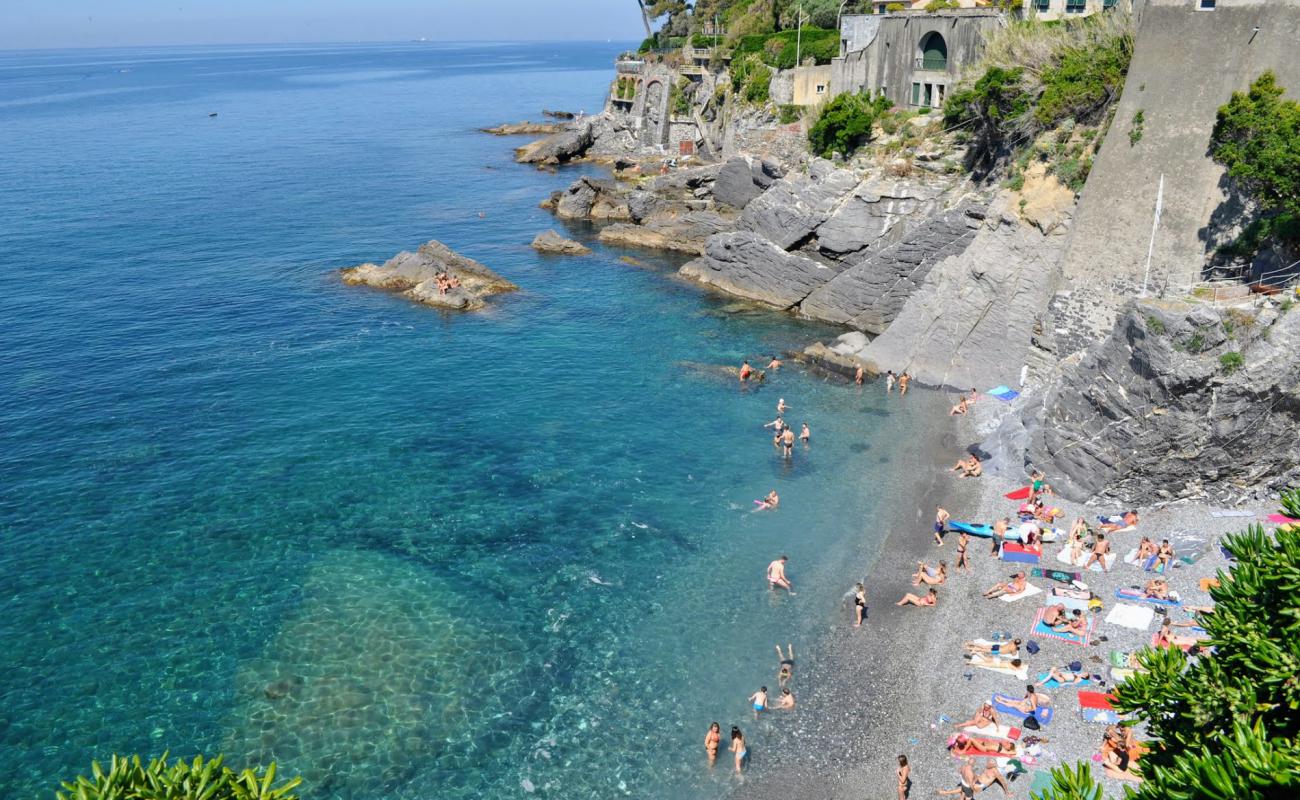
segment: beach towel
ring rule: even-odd
[[[1042,682],[1042,687],[1051,689],[1058,688],[1062,686],[1081,686],[1088,685],[1092,682],[1090,677],[1085,677],[1080,681],[1073,682],[1068,684],[1062,684],[1055,679],[1047,680],[1049,672],[1039,673],[1036,680]]]
[[[1041,530],[1041,540],[1046,543],[1056,542],[1060,537],[1064,535],[1059,528],[1053,527],[1043,527]]]
[[[972,666],[1001,674],[1013,676],[1022,681],[1028,680],[1028,669],[1023,663],[1018,669],[1011,666],[1010,662],[1003,664],[970,664]]]
[[[1005,402],[1010,403],[1019,396],[1019,392],[1004,385],[1001,385],[987,391],[987,394]]]
[[[976,734],[987,737],[996,738],[1000,738],[1015,741],[1021,737],[1022,733],[1020,728],[1007,725],[992,725],[991,723],[983,727],[967,726],[961,729],[962,732]]]
[[[1026,486],[1019,489],[1014,490],[1005,494],[1004,497],[1011,500],[1025,500],[1029,498],[1032,492],[1032,488],[1030,486]]]
[[[1114,650],[1109,653],[1109,660],[1111,665],[1117,667],[1126,668],[1130,667],[1129,662],[1130,653],[1122,651]]]
[[[1042,552],[1040,547],[1028,547],[1017,542],[1003,542],[1000,559],[1009,562],[1036,564],[1040,563]]]
[[[1079,610],[1086,613],[1089,609],[1089,600],[1079,598],[1070,596],[1053,596],[1048,603],[1049,605],[1054,604],[1058,604],[1062,605],[1068,610]]]
[[[1082,567],[1092,556],[1090,549],[1082,551],[1077,562],[1070,559],[1070,551],[1068,547],[1063,547],[1056,557],[1059,562],[1073,566]],[[1116,558],[1116,553],[1112,552],[1107,554],[1103,557],[1108,571],[1113,566]],[[1088,567],[1089,571],[1099,572],[1103,571],[1098,563],[1094,563]]]
[[[1110,724],[1119,723],[1120,715],[1114,709],[1111,703],[1113,696],[1100,692],[1080,690],[1078,694],[1078,700],[1082,717],[1087,722]]]
[[[1020,757],[1020,748],[1018,743],[1015,748],[1015,753],[1008,754],[1004,756],[995,756],[978,750],[971,746],[969,742],[977,740],[983,740],[989,742],[998,742],[1002,740],[986,737],[967,737],[968,743],[966,747],[954,747],[949,750],[951,754],[958,757],[971,756],[978,756],[984,758],[996,758],[1002,761],[1009,759]]]
[[[1031,571],[1032,577],[1044,577],[1059,582],[1069,584],[1082,579],[1082,573],[1051,569],[1036,568]]]
[[[1016,719],[1023,719],[1028,716],[1025,712],[1007,703],[1019,702],[1021,698],[999,693],[995,693],[990,701],[996,710]],[[1051,722],[1053,715],[1053,708],[1048,706],[1035,709],[1034,716],[1041,726]]]
[[[1300,523],[1300,519],[1292,518],[1282,514],[1271,514],[1267,516],[1267,521],[1280,524],[1287,524]]]
[[[1031,628],[1030,635],[1042,638],[1049,638],[1058,639],[1077,646],[1086,646],[1095,629],[1096,617],[1089,617],[1086,635],[1078,636],[1055,630],[1043,622],[1043,618],[1046,608],[1040,608],[1036,614],[1034,622]]]
[[[1021,592],[1017,594],[1007,594],[1001,595],[999,599],[1008,603],[1017,601],[1027,597],[1041,593],[1043,590],[1037,587],[1032,584],[1026,583],[1025,589]]]
[[[1152,608],[1145,606],[1136,606],[1123,603],[1118,603],[1109,613],[1104,620],[1108,623],[1139,630],[1146,630],[1152,621],[1155,613]]]
[[[1255,513],[1250,511],[1221,509],[1213,509],[1209,511],[1209,516],[1217,518],[1242,517],[1254,517]]]
[[[1171,606],[1176,607],[1181,605],[1180,601],[1172,599],[1163,599],[1146,596],[1142,590],[1131,588],[1121,588],[1116,590],[1115,595],[1118,599],[1164,606]]]

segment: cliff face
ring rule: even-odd
[[[1054,487],[1071,499],[1108,498],[1128,504],[1215,494],[1247,494],[1300,479],[1300,362],[1294,356],[1300,346],[1300,311],[1285,312],[1269,301],[1230,308],[1135,300],[1126,306],[1108,337],[1091,348],[1048,389],[1040,401],[1026,408],[1024,422],[1029,434],[1028,461],[1048,474]]]

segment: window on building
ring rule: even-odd
[[[921,103],[921,88],[922,84],[917,81],[912,84],[911,103],[914,106],[919,106]]]
[[[826,89],[826,84],[817,84],[815,90],[816,94],[821,94],[825,93]]]
[[[1118,0],[1103,0],[1103,9],[1112,9],[1116,7],[1118,3]]]
[[[1213,10],[1216,6],[1216,0],[1199,0],[1199,8],[1203,10]]]
[[[1050,10],[1051,0],[1033,0],[1033,5],[1036,10],[1040,12],[1046,12]]]
[[[942,35],[937,32],[930,32],[923,37],[919,44],[920,53],[917,66],[922,69],[929,70],[947,70],[947,52],[946,43]]]
[[[1065,12],[1068,14],[1073,14],[1084,13],[1086,10],[1086,0],[1066,0]]]

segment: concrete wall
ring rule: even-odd
[[[1164,210],[1152,260],[1152,285],[1184,286],[1199,278],[1211,247],[1231,236],[1237,219],[1223,179],[1223,170],[1206,155],[1217,109],[1236,90],[1244,90],[1263,71],[1272,69],[1291,98],[1300,98],[1300,60],[1296,57],[1300,35],[1300,0],[1218,0],[1216,10],[1199,11],[1200,0],[1147,0],[1141,11],[1134,58],[1113,124],[1097,158],[1081,198],[1062,265],[1067,288],[1075,289],[1103,282],[1140,284],[1144,273],[1159,178],[1165,176]],[[1145,117],[1142,139],[1132,146],[1129,138],[1133,117],[1140,109]]]
[[[874,40],[884,16],[874,15],[850,14],[841,17],[840,55],[843,56],[848,53],[864,49]]]
[[[1067,12],[1067,7],[1075,5],[1067,0],[1048,0],[1047,10],[1042,10],[1040,0],[1024,0],[1023,9],[1026,17],[1032,16],[1037,19],[1047,21],[1065,18],[1081,18],[1104,10],[1105,0],[1085,0],[1082,12]],[[1117,10],[1131,11],[1131,5],[1130,0],[1116,0]]]
[[[792,104],[804,106],[814,105],[830,97],[830,87],[833,69],[828,65],[796,67],[793,71],[793,81]]]

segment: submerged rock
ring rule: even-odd
[[[547,253],[569,255],[584,255],[592,253],[590,249],[578,242],[563,237],[553,230],[548,230],[537,235],[531,244],[532,248],[540,252]]]
[[[484,298],[494,294],[518,290],[517,286],[478,262],[460,255],[436,240],[430,240],[414,253],[403,251],[382,265],[367,263],[341,270],[341,277],[348,285],[360,285],[400,293],[413,301],[432,306],[456,310],[476,310],[485,307]],[[445,273],[457,279],[462,286],[440,293],[434,277],[440,273]]]

